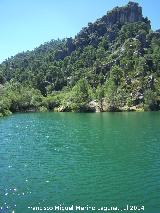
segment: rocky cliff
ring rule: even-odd
[[[83,28],[77,36],[78,37],[80,37],[86,33],[86,32],[91,33],[95,32],[96,30],[99,35],[104,35],[107,31],[108,29],[113,27],[116,24],[121,24],[121,25],[126,23],[142,21],[143,20],[142,9],[139,5],[138,3],[133,2],[129,2],[126,6],[122,7],[116,7],[112,10],[107,13],[106,15],[99,19],[94,23],[90,23],[89,22],[88,27]]]
[[[67,45],[66,43],[67,51],[63,52],[59,50],[56,54],[56,58],[57,60],[61,59],[61,60],[72,52],[77,48],[82,48],[87,45],[92,45],[96,47],[98,45],[99,41],[100,38],[105,35],[109,37],[108,38],[109,42],[113,42],[116,36],[115,27],[119,26],[120,27],[124,24],[129,23],[138,22],[143,20],[142,9],[139,5],[138,3],[133,2],[129,2],[126,6],[122,7],[116,7],[101,18],[97,20],[97,21],[93,23],[89,23],[88,26],[83,28],[75,37],[75,39],[67,39]]]
[[[111,11],[107,13],[108,14],[101,19],[106,23],[106,24],[108,27],[112,27],[114,24],[119,23],[123,24],[129,22],[135,22],[142,21],[143,18],[142,13],[142,8],[138,5],[139,4],[134,2],[130,2],[124,7],[117,7],[115,8]]]

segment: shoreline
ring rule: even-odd
[[[2,118],[10,116],[16,114],[21,114],[26,113],[24,114],[37,113],[46,113],[44,112],[53,113],[80,113],[78,114],[84,113],[95,114],[99,113],[97,114],[102,113],[127,113],[142,112],[146,113],[144,112],[160,112],[160,110],[149,111],[148,109],[148,111],[143,109],[138,109],[136,110],[125,110],[109,111],[59,111],[55,110],[51,111],[47,110],[47,111],[29,110],[23,111],[11,112],[6,115],[0,115],[0,118]]]

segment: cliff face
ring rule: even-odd
[[[142,8],[137,4],[139,3],[130,2],[124,7],[117,7],[115,8],[111,11],[107,13],[107,15],[102,18],[102,21],[106,21],[105,22],[108,27],[112,27],[114,24],[118,23],[123,24],[129,22],[135,22],[142,21],[143,18],[142,13]]]
[[[112,10],[110,11],[104,16],[93,23],[89,23],[87,27],[85,27],[79,32],[75,38],[76,39],[67,39],[66,47],[67,51],[61,51],[56,52],[55,57],[56,61],[57,60],[61,59],[62,60],[68,55],[72,53],[77,48],[82,48],[88,45],[93,45],[91,46],[97,47],[98,43],[99,43],[99,39],[105,35],[108,37],[108,42],[113,42],[116,37],[116,33],[115,26],[117,25],[121,26],[127,23],[132,23],[142,21],[144,20],[142,13],[142,9],[139,5],[138,3],[133,2],[129,2],[126,6],[120,7],[116,7]]]
[[[142,9],[139,5],[138,3],[133,2],[129,2],[126,6],[122,7],[117,7],[110,11],[104,16],[93,23],[89,23],[87,27],[83,28],[80,32],[75,38],[75,39],[74,43],[76,47],[81,47],[85,45],[91,45],[96,46],[98,42],[97,37],[99,37],[103,36],[107,33],[110,42],[112,42],[116,36],[114,26],[117,25],[123,25],[123,24],[136,22],[143,21]]]

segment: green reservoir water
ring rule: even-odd
[[[61,211],[45,211],[44,207],[57,205],[68,206],[96,206],[96,210],[92,212],[105,212],[99,208],[107,206],[118,206],[124,212],[133,212],[160,213],[160,112],[146,112],[144,113],[96,113],[92,114],[86,113],[40,113],[18,114],[0,119],[0,208],[0,212],[30,213],[31,212],[59,212]],[[145,206],[145,211],[128,211],[123,210],[128,205]],[[37,211],[29,207],[43,207],[43,210]],[[82,212],[91,212],[86,209]],[[73,210],[69,212],[81,212]],[[61,212],[68,212],[66,210]]]

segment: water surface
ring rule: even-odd
[[[9,212],[13,210],[18,213],[25,213],[34,212],[27,206],[52,206],[60,204],[69,205],[79,205],[83,206],[87,205],[100,207],[113,205],[122,207],[128,205],[144,205],[147,213],[160,213],[160,131],[159,127],[160,123],[160,112],[146,112],[144,113],[96,113],[92,114],[88,113],[41,113],[17,114],[0,119],[0,207],[4,207],[0,212]]]

